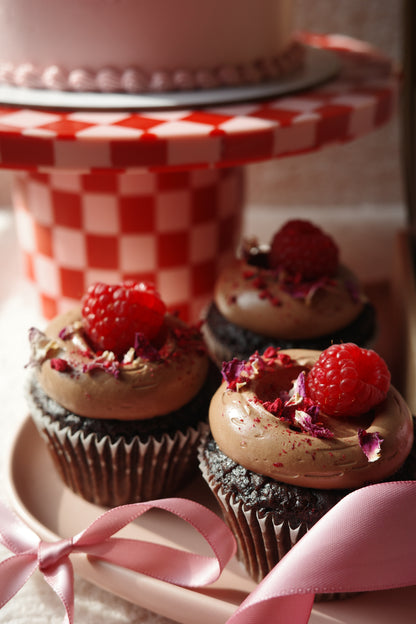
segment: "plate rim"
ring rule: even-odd
[[[138,606],[183,624],[195,624],[195,617],[197,612],[199,624],[225,624],[238,607],[238,602],[225,601],[221,596],[225,592],[232,593],[236,591],[236,587],[225,587],[215,583],[206,587],[198,588],[186,588],[171,584],[139,573],[124,569],[103,561],[93,560],[83,554],[72,554],[71,558],[76,574],[108,592]],[[45,444],[37,432],[31,417],[27,415],[16,429],[6,456],[6,488],[11,505],[17,515],[43,539],[58,540],[65,536],[58,535],[40,522],[26,506],[19,493],[18,486],[14,481],[14,462],[18,460],[17,454],[24,435],[36,434],[36,445],[43,456],[48,456]],[[357,614],[353,602],[364,600],[364,612],[368,612],[369,607],[368,600],[376,600],[380,592],[365,592],[348,600],[315,603],[312,610],[310,624],[336,623],[341,624],[365,624],[365,619],[357,619]],[[385,595],[392,592],[398,601],[403,596],[415,606],[416,586],[405,588],[400,588],[381,592]],[[352,605],[352,612],[344,614],[338,612],[341,604]],[[404,624],[414,622],[414,611],[409,619],[401,620]],[[98,516],[104,509],[96,506]],[[166,600],[159,600],[162,590]],[[171,607],[172,602],[176,606],[173,614]],[[153,597],[159,597],[155,604]],[[63,482],[60,486],[65,489]],[[223,574],[227,572],[227,565]],[[54,478],[58,478],[55,472]]]
[[[82,553],[72,553],[71,560],[76,574],[106,591],[148,610],[183,624],[195,624],[195,609],[189,609],[190,603],[197,602],[199,624],[224,624],[240,604],[223,600],[217,594],[221,595],[221,589],[232,593],[236,588],[216,588],[216,583],[205,587],[188,588],[169,583],[140,573],[125,569],[104,561],[95,560]],[[36,446],[44,457],[48,456],[47,450],[30,416],[28,414],[17,428],[9,446],[6,458],[6,487],[9,503],[16,514],[42,539],[49,541],[61,540],[64,536],[55,532],[41,522],[26,505],[20,494],[18,486],[14,480],[15,464],[18,459],[19,446],[25,436],[36,434]],[[160,594],[161,587],[165,596],[169,597],[180,609],[173,614],[170,608],[166,608],[166,601],[153,602],[152,596]],[[106,509],[93,505],[97,511],[97,516],[103,513]],[[62,490],[67,490],[66,486],[59,480]],[[244,592],[243,600],[249,593]],[[55,473],[54,478],[60,479]]]

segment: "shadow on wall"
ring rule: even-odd
[[[389,124],[351,143],[327,147],[320,152],[255,164],[248,167],[248,203],[286,207],[309,206],[334,206],[341,205],[355,207],[363,205],[400,205],[403,200],[399,122],[398,114]],[[396,63],[400,63],[402,56],[402,16],[403,4],[402,0],[320,0],[296,0],[296,25],[299,29],[319,33],[342,33],[371,43]]]

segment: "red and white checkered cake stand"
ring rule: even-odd
[[[244,167],[247,163],[313,151],[335,142],[350,141],[371,131],[388,121],[396,109],[399,81],[389,62],[367,44],[339,35],[304,35],[308,44],[334,51],[340,58],[341,71],[333,80],[308,90],[266,100],[182,110],[125,111],[70,111],[0,105],[0,167],[15,170],[13,200],[19,239],[27,274],[35,283],[40,296],[43,315],[48,318],[74,305],[90,283],[99,280],[113,283],[128,278],[148,279],[154,282],[171,309],[177,309],[185,319],[195,320],[212,294],[214,281],[220,268],[233,254],[239,240],[244,197]]]

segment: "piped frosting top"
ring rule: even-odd
[[[36,375],[45,393],[60,404],[77,415],[93,418],[129,420],[144,419],[166,414],[183,406],[197,394],[206,379],[208,368],[208,359],[199,332],[173,316],[166,314],[162,331],[157,344],[130,348],[122,361],[118,361],[112,352],[96,352],[86,339],[80,310],[76,309],[57,317],[49,325],[44,333],[34,328],[29,332],[32,352],[31,362],[36,368]]]
[[[231,372],[214,395],[210,407],[209,418],[212,434],[221,450],[228,456],[247,469],[283,482],[306,487],[328,489],[353,488],[384,479],[394,474],[404,462],[413,444],[413,429],[412,416],[406,403],[394,387],[390,386],[386,399],[369,412],[358,418],[332,418],[321,412],[313,419],[296,410],[296,393],[289,394],[293,383],[303,372],[307,373],[319,357],[320,352],[297,349],[277,352],[269,348],[262,357],[256,354],[246,362],[233,361],[229,365]],[[290,419],[274,415],[270,404],[277,395],[287,397],[288,409],[292,408]],[[376,449],[368,450],[365,445],[369,441],[375,443]]]
[[[288,280],[284,271],[271,269],[251,264],[245,259],[236,259],[222,272],[216,284],[214,297],[216,304],[222,315],[235,324],[254,332],[277,338],[295,340],[318,337],[338,330],[346,326],[358,317],[367,300],[356,276],[348,269],[341,265],[334,277],[321,279],[308,283],[298,283]]]

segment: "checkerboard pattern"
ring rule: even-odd
[[[336,79],[310,90],[269,100],[190,110],[124,112],[61,111],[0,107],[0,167],[17,169],[14,198],[19,236],[28,274],[38,286],[44,315],[48,318],[74,304],[90,283],[99,280],[113,282],[128,278],[148,279],[154,282],[171,309],[177,309],[185,319],[194,320],[211,295],[214,281],[220,267],[233,252],[239,237],[242,204],[243,173],[240,166],[250,162],[313,151],[332,143],[353,140],[387,122],[396,109],[399,81],[389,62],[368,45],[344,36],[304,34],[305,43],[332,50],[340,57],[342,70]]]
[[[175,168],[198,168],[210,166],[234,166],[256,161],[313,151],[335,142],[349,141],[372,131],[389,120],[397,106],[398,80],[389,62],[366,44],[339,35],[305,36],[305,42],[334,51],[341,60],[342,70],[336,79],[310,90],[269,100],[189,110],[125,112],[115,111],[109,112],[36,110],[7,107],[0,107],[0,166],[42,172],[59,169],[83,172],[99,172],[103,170],[124,171],[141,168],[164,170]]]
[[[121,174],[113,173],[81,175],[74,173],[55,173],[51,174],[23,173],[15,175],[14,200],[17,228],[27,274],[37,284],[44,316],[49,318],[77,304],[88,285],[96,281],[115,283],[125,279],[145,279],[154,283],[171,310],[177,310],[185,320],[195,320],[212,295],[214,281],[222,265],[230,259],[239,240],[243,199],[243,172],[238,168],[227,168],[178,172]]]

